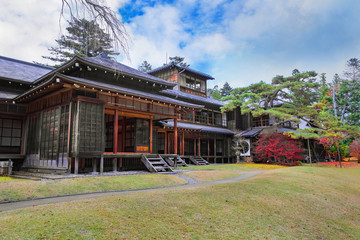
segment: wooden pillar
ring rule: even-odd
[[[92,158],[92,165],[93,171],[91,172],[96,173],[97,171],[97,163],[96,158]]]
[[[123,152],[125,152],[125,148],[126,134],[126,118],[125,116],[122,120],[122,142],[120,151]]]
[[[193,115],[193,123],[195,123],[195,111],[194,109],[192,113]]]
[[[178,148],[177,144],[178,140],[177,123],[177,119],[175,117],[174,122],[174,154],[177,154],[178,153],[178,149],[176,148]]]
[[[181,142],[182,148],[181,155],[183,155],[184,157],[185,153],[184,155],[185,147],[184,143],[185,141],[185,132],[183,132],[182,135],[182,144]]]
[[[79,157],[75,157],[74,170],[74,174],[78,174],[79,162]]]
[[[113,158],[112,164],[113,166],[113,172],[116,172],[117,170],[117,158]]]
[[[104,162],[104,158],[102,154],[100,160],[100,174],[103,173]]]
[[[210,153],[210,140],[208,137],[208,152],[207,150],[208,154],[206,155],[208,155],[208,159],[209,161]]]
[[[153,150],[153,120],[151,115],[150,122],[150,152],[149,150],[150,154],[152,154]]]
[[[228,163],[230,163],[231,157],[231,139],[229,138],[227,138],[228,148],[228,152],[227,156],[228,160]]]
[[[194,156],[198,155],[197,154],[197,145],[196,144],[197,140],[198,139],[194,138],[194,146],[193,144],[194,150]]]
[[[114,116],[114,124],[113,141],[113,152],[116,153],[118,152],[118,111],[116,108]]]
[[[214,141],[214,162],[215,164],[217,160],[216,157],[217,157],[216,150],[216,136],[215,134]]]
[[[198,142],[198,156],[201,156],[201,152],[200,149],[201,151],[200,147],[201,143],[200,137],[199,135]]]
[[[168,137],[166,129],[164,134],[165,136],[165,145],[164,154],[167,154],[168,152]]]

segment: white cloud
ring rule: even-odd
[[[59,29],[59,17],[61,4],[59,0],[54,0],[42,1],[40,9],[39,5],[39,1],[33,0],[24,1],[18,0],[14,0],[12,1],[3,1],[0,10],[0,47],[0,54],[6,56],[20,59],[28,61],[42,61],[41,56],[48,54],[47,48],[55,43],[54,39],[58,37]]]

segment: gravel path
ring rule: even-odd
[[[153,191],[164,190],[183,189],[204,186],[209,186],[219,184],[231,183],[236,182],[242,181],[253,177],[264,172],[256,169],[256,171],[246,172],[242,172],[242,174],[238,176],[209,182],[198,182],[192,179],[182,176],[175,174],[173,175],[189,181],[186,184],[174,186],[160,187],[142,189],[124,190],[116,191],[98,192],[58,196],[26,200],[17,201],[4,203],[0,203],[0,212],[30,207],[35,207],[41,205],[57,203],[73,201],[90,199],[95,198],[112,196],[119,195],[134,193],[147,192]]]

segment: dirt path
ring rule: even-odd
[[[146,192],[162,190],[183,189],[204,186],[208,186],[212,185],[230,183],[242,181],[263,173],[260,169],[255,171],[247,172],[242,172],[242,174],[238,176],[209,182],[205,182],[189,183],[182,185],[163,187],[159,187],[143,189],[124,190],[116,191],[99,192],[91,193],[76,194],[70,195],[41,198],[29,200],[24,200],[5,203],[0,203],[0,212],[30,207],[35,207],[41,205],[57,203],[73,201],[90,199],[95,198],[112,196],[119,195],[134,193]],[[180,177],[176,173],[175,176]]]

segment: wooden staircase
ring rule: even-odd
[[[170,167],[160,155],[150,154],[147,155],[143,154],[141,158],[141,160],[149,171],[152,172],[172,172],[172,170]]]
[[[180,158],[181,157],[177,155],[176,157],[165,157],[164,160],[170,165],[168,166],[174,167],[174,158],[178,159],[177,160],[177,167],[188,167],[188,166],[184,160]]]
[[[209,162],[208,162],[200,156],[192,156],[189,158],[192,163],[196,165],[209,165]]]

